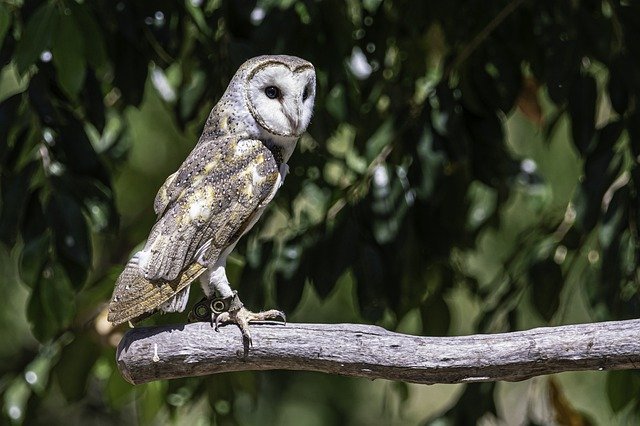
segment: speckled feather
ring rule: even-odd
[[[169,180],[160,191],[161,199],[156,199],[155,207],[160,216],[152,230],[145,248],[150,250],[150,257],[146,263],[143,277],[137,264],[133,263],[134,268],[126,268],[118,280],[109,310],[109,322],[120,323],[133,319],[157,307],[178,293],[204,272],[204,268],[195,257],[196,252],[206,241],[211,240],[210,248],[202,256],[203,260],[214,263],[223,249],[233,244],[242,236],[256,211],[270,199],[277,188],[279,178],[277,161],[272,152],[260,141],[223,137],[199,145],[187,158],[173,179]]]
[[[288,133],[272,126],[261,115],[266,111],[255,111],[253,102],[248,99],[248,80],[269,65],[285,66],[292,71],[314,69],[311,64],[301,59],[287,56],[262,56],[247,61],[235,74],[223,96],[212,110],[197,145],[177,171],[168,177],[156,196],[154,210],[158,216],[144,249],[133,257],[119,277],[109,307],[108,320],[115,324],[133,320],[159,309],[183,291],[211,265],[253,225],[281,184],[280,168],[288,159],[297,139],[308,123],[309,116],[302,127]]]

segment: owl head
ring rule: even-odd
[[[278,141],[297,140],[306,129],[312,117],[316,88],[316,80],[315,69],[311,63],[298,57],[281,55],[267,55],[253,58],[245,62],[235,74],[222,98],[214,110],[218,117],[225,117],[224,124],[216,126],[226,133],[248,132],[250,137],[262,139],[266,137]]]

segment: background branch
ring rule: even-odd
[[[257,324],[252,326],[253,346],[245,358],[239,330],[234,326],[222,327],[217,334],[207,323],[139,328],[128,331],[118,346],[117,361],[122,374],[130,383],[139,384],[155,380],[204,375],[231,371],[280,369],[317,371],[334,374],[372,378],[380,378],[427,384],[505,380],[516,381],[535,376],[565,371],[590,370],[633,369],[640,368],[640,320],[621,321],[539,328],[521,332],[453,337],[423,337],[390,332],[377,326],[350,324]]]

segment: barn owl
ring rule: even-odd
[[[157,194],[153,205],[157,218],[143,250],[134,254],[119,277],[109,307],[108,320],[115,324],[136,320],[156,311],[181,312],[187,307],[190,283],[199,278],[205,294],[204,313],[211,313],[214,324],[230,322],[238,325],[246,341],[251,342],[249,322],[284,317],[282,312],[275,310],[254,313],[244,308],[236,292],[231,289],[225,270],[226,260],[240,238],[252,228],[276,193],[288,171],[287,163],[301,134],[305,131],[311,119],[314,106],[316,75],[312,64],[300,58],[283,56],[259,56],[246,61],[237,71],[220,100],[211,111],[197,145],[175,173],[168,177]],[[203,315],[196,308],[192,313]]]

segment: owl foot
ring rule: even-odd
[[[238,308],[240,309],[226,311],[217,316],[215,320],[215,329],[220,324],[234,323],[240,328],[245,345],[252,346],[252,341],[249,324],[252,322],[273,320],[280,319],[286,323],[286,317],[283,312],[276,310],[271,310],[255,313],[250,311],[243,307]]]
[[[259,321],[265,321],[281,319],[286,324],[286,316],[283,311],[275,310],[271,310],[255,313],[245,309],[236,292],[233,295],[226,298],[203,299],[195,305],[189,316],[189,322],[202,321],[208,321],[217,332],[220,324],[234,323],[240,328],[243,338],[246,354],[252,343],[249,323]]]

